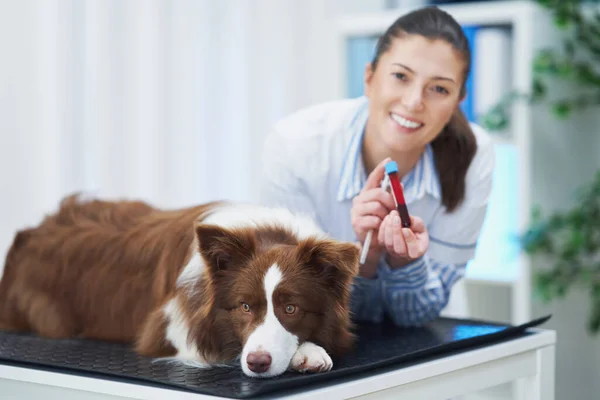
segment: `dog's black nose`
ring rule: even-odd
[[[248,354],[247,359],[247,365],[250,370],[256,373],[262,373],[267,371],[271,365],[272,359],[270,354],[265,352],[260,351],[258,352],[252,352]]]

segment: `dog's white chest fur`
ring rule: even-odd
[[[189,332],[189,327],[176,298],[173,298],[164,306],[163,311],[165,318],[167,319],[166,338],[177,350],[176,358],[189,361],[195,361],[200,363],[204,363],[204,361],[200,355],[195,343],[188,343],[187,339]]]

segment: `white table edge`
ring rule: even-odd
[[[462,351],[456,354],[425,362],[358,379],[349,379],[339,383],[324,385],[320,388],[296,393],[289,397],[296,400],[305,399],[329,399],[339,395],[350,395],[355,397],[396,386],[409,384],[423,379],[448,373],[458,369],[462,369],[489,362],[541,349],[555,345],[557,337],[555,331],[535,328],[526,330],[534,334],[523,337],[513,339],[471,350]],[[278,395],[278,399],[287,398]]]
[[[350,393],[355,397],[377,390],[383,390],[393,386],[408,384],[419,380],[503,358],[540,349],[549,346],[554,346],[556,342],[556,331],[533,328],[527,330],[533,334],[470,350],[466,350],[449,356],[361,378],[351,377],[341,380],[315,385],[315,389],[286,392],[277,392],[272,395],[278,398],[311,399],[339,397]],[[5,379],[91,392],[137,399],[162,399],[166,398],[180,400],[225,399],[220,397],[155,387],[142,384],[120,382],[107,379],[86,377],[68,373],[54,372],[32,368],[11,366],[0,364],[0,380]]]

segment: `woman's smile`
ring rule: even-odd
[[[406,133],[410,134],[415,132],[425,125],[416,119],[404,117],[396,113],[392,112],[391,111],[390,115],[393,125],[394,123],[394,128],[402,133]]]

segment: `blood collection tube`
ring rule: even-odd
[[[385,166],[385,171],[389,178],[395,203],[399,214],[401,219],[401,223],[402,227],[410,228],[411,222],[407,207],[406,205],[402,188],[398,175],[398,167],[396,161],[389,161]]]

